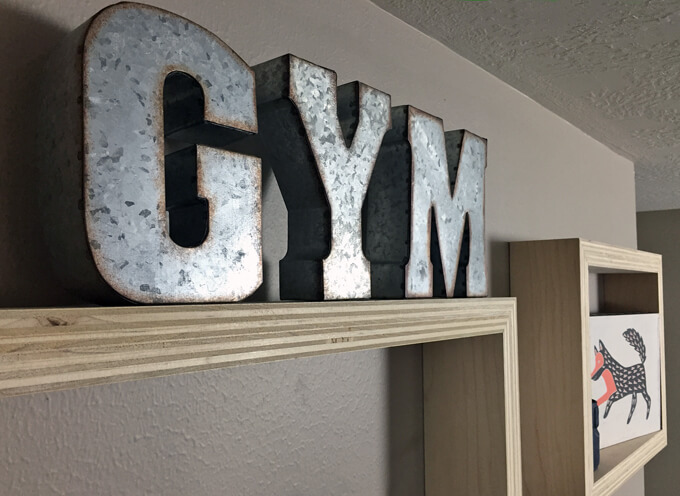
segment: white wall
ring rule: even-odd
[[[407,496],[422,494],[422,425],[419,347],[356,353],[0,400],[0,494],[43,495],[141,494],[176,495],[292,495],[341,494]],[[230,0],[169,0],[151,2],[194,20],[219,35],[251,65],[290,52],[337,71],[340,83],[357,79],[392,94],[394,105],[409,103],[443,118],[447,129],[466,128],[489,139],[486,212],[492,296],[508,295],[507,240],[579,236],[631,247],[636,245],[633,165],[494,77],[365,0]],[[55,42],[107,3],[101,0],[0,0],[0,281],[0,306],[56,305],[76,302],[57,288],[45,259],[36,221],[39,202],[33,195],[32,130],[36,116],[31,107],[31,61],[45,54]],[[275,295],[274,267],[285,250],[285,217],[274,181],[269,181],[265,201],[266,294]],[[628,494],[642,494],[640,477]]]
[[[677,303],[680,297],[680,210],[669,210],[665,211],[643,212],[637,214],[637,223],[640,249],[662,254],[663,258],[665,345],[666,359],[667,409],[668,431],[668,446],[645,467],[647,494],[651,496],[664,496],[677,493],[680,482],[680,474],[677,469],[680,456],[680,389],[677,384],[680,379],[680,362],[676,359],[680,353],[680,307]]]

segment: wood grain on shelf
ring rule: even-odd
[[[509,332],[504,336],[496,335],[424,345],[424,405],[425,479],[427,496],[447,496],[453,494],[480,495],[521,495],[521,458],[519,424],[519,392],[511,376],[516,376],[516,361],[507,359],[508,354],[515,356],[515,333]],[[498,449],[505,444],[506,450]]]
[[[610,495],[666,445],[665,356],[663,322],[663,287],[660,256],[635,250],[575,239],[511,243],[511,295],[518,297],[519,352],[524,489],[526,495],[567,494],[571,496]],[[588,367],[590,350],[589,323],[589,273],[601,273],[603,310],[625,313],[659,312],[661,353],[662,431],[604,450],[596,481],[592,471],[591,386]]]
[[[496,495],[521,496],[521,476],[517,356],[516,307],[514,298],[492,299],[455,299],[302,303],[285,303],[150,307],[0,310],[0,397],[123,381],[223,367],[348,351],[427,343],[423,366],[426,379],[425,430],[430,436],[426,472],[431,475],[433,467],[442,481],[428,476],[428,496],[452,493],[452,489],[471,496]]]
[[[0,310],[0,396],[5,396],[114,382],[229,366],[346,351],[404,345],[505,332],[509,318],[514,315],[514,299],[480,299],[476,300],[424,300],[212,305],[192,306]]]
[[[610,496],[667,445],[667,426],[665,352],[665,331],[664,318],[662,257],[656,254],[630,249],[612,247],[608,245],[582,242],[584,259],[582,264],[592,272],[606,267],[620,270],[613,273],[606,273],[601,274],[602,294],[602,306],[605,313],[659,313],[659,331],[661,374],[660,388],[662,392],[661,403],[661,431],[650,434],[621,443],[602,450],[600,467],[596,471],[592,494],[598,496]],[[593,442],[589,436],[586,442]],[[589,324],[587,330],[589,335]]]
[[[579,242],[582,248],[583,263],[592,271],[601,271],[598,269],[611,269],[611,271],[642,272],[657,273],[661,273],[661,255],[641,251],[629,248],[620,247],[607,244],[575,239],[568,240],[558,240],[566,242]]]
[[[567,243],[554,241],[541,243],[512,243],[510,249],[511,269],[511,293],[518,297],[518,310],[519,372],[521,397],[522,457],[525,496],[564,495],[576,496],[585,493],[586,478],[584,456],[583,389],[581,327],[581,287],[578,243]]]
[[[623,443],[611,446],[602,450],[600,466],[594,475],[596,479],[593,491],[594,496],[608,496],[612,494],[633,474],[637,472],[662,449],[667,445],[666,432],[656,432],[647,435],[632,439]]]

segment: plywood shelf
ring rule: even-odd
[[[609,495],[621,484],[615,484],[618,479],[627,479],[626,475],[637,472],[657,453],[666,445],[666,432],[656,432],[605,448],[601,452],[600,466],[595,473],[594,495]]]
[[[524,495],[567,494],[573,496],[588,495],[605,496],[613,493],[667,444],[662,269],[660,255],[576,239],[510,243],[511,294],[518,298],[519,349]],[[591,349],[589,325],[590,309],[590,274],[597,274],[600,283],[599,292],[600,311],[604,313],[659,313],[661,353],[661,430],[602,450],[600,466],[596,472],[592,470],[591,385],[588,357]]]
[[[424,390],[426,491],[428,496],[448,495],[455,491],[474,496],[487,494],[517,496],[521,494],[519,410],[515,299],[370,301],[317,303],[277,303],[192,306],[0,310],[0,397],[124,381],[240,365],[342,352],[424,343]],[[493,391],[494,395],[480,395],[480,391]]]

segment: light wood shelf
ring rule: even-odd
[[[667,444],[662,268],[660,255],[576,239],[510,243],[511,294],[518,298],[519,354],[521,404],[523,482],[525,496],[561,495],[578,496],[604,496],[612,494]],[[604,313],[659,313],[661,372],[661,430],[602,450],[599,469],[594,473],[592,449],[591,383],[588,357],[592,349],[589,329],[590,307],[590,274],[597,274],[600,311]]]
[[[458,494],[521,496],[521,468],[515,299],[498,299],[369,301],[351,302],[242,304],[193,306],[0,310],[0,397],[109,383],[248,364],[358,350],[382,348],[423,343],[426,496]]]

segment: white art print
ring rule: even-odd
[[[590,359],[592,386],[592,398],[598,402],[599,416],[600,447],[604,448],[633,438],[660,430],[661,422],[660,371],[659,314],[635,314],[633,315],[595,316],[590,318],[590,330],[591,346],[589,355]]]

